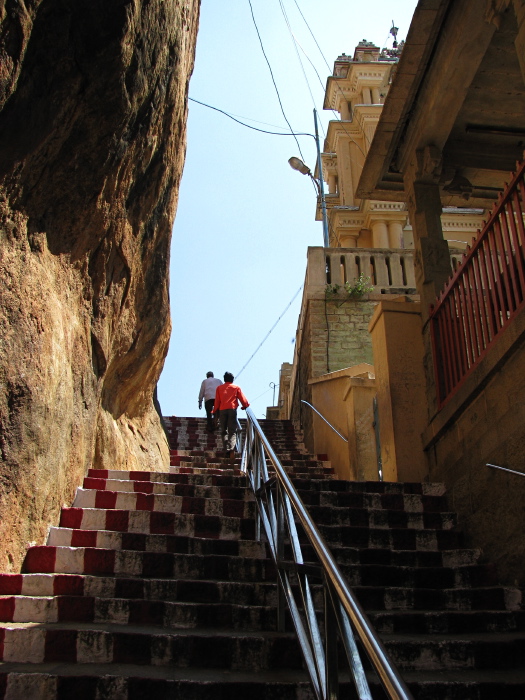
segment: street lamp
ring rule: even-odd
[[[301,173],[309,176],[316,185],[321,203],[323,230],[324,247],[329,248],[329,234],[327,214],[325,196],[321,156],[319,140],[316,109],[314,111],[315,136],[317,151],[317,161],[319,176],[318,180],[313,176],[309,167],[300,159],[296,157],[292,157],[287,161],[291,167]]]

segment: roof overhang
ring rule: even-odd
[[[404,176],[417,166],[417,153],[432,145],[440,155],[439,182],[443,205],[465,206],[465,195],[450,193],[446,188],[458,174],[472,185],[468,206],[488,207],[495,199],[509,173],[522,156],[525,139],[525,88],[513,42],[517,31],[513,8],[505,10],[495,19],[488,9],[493,5],[475,0],[463,0],[460,4],[449,0],[420,0],[414,14],[406,42],[369,151],[357,189],[357,196],[361,198],[400,201],[406,200]]]

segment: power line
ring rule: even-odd
[[[253,402],[257,400],[263,396],[265,394],[269,392],[272,388],[271,387],[267,389],[262,393],[254,399],[252,399],[252,403]]]
[[[269,336],[275,328],[279,322],[291,305],[303,287],[303,285],[301,285],[294,295],[293,297],[272,327],[268,332],[264,338],[245,364],[239,372],[235,375],[237,379],[238,378],[265,342]]]
[[[309,136],[315,139],[314,135],[309,133],[295,132],[273,132],[255,127],[245,123],[236,118],[231,114],[219,108],[215,107],[203,102],[190,97],[189,96],[189,101],[191,101],[223,114],[231,119],[247,128],[271,135],[288,136]]]
[[[310,27],[299,6],[297,0],[294,0],[296,6],[311,35],[323,59],[329,70],[330,70],[330,66],[319,45]]]
[[[304,156],[300,147],[299,142],[294,133],[294,131],[285,113],[284,109],[270,63],[266,54],[262,40],[254,14],[252,5],[251,0],[248,0],[251,12],[252,18],[263,54],[269,69],[272,80],[277,96],[282,113],[289,128],[294,137],[303,161],[305,160]]]
[[[297,0],[294,0],[296,6],[313,39],[329,71],[332,70],[310,26],[299,6]],[[330,110],[336,118],[336,121],[339,121],[344,132],[360,151],[365,158],[367,156],[358,142],[351,135],[344,126],[344,122],[332,107]],[[337,81],[335,81],[336,88],[344,97],[344,94]],[[317,73],[319,79],[320,81],[319,75]],[[352,157],[351,160],[355,160]]]
[[[314,108],[316,107],[315,99],[314,98],[305,70],[301,57],[298,50],[299,43],[296,38],[292,30],[290,22],[285,8],[283,2],[283,0],[279,0],[279,4],[289,33],[291,37],[298,60],[309,92]],[[304,54],[304,51],[301,46]],[[324,130],[323,135],[324,137]]]

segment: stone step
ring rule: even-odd
[[[430,530],[450,530],[456,526],[456,517],[454,513],[448,512],[432,512],[410,511],[364,508],[325,506],[310,506],[308,508],[310,514],[317,525],[333,525],[378,528]]]
[[[368,611],[367,614],[377,632],[381,634],[438,634],[445,635],[515,632],[525,632],[525,611],[490,610],[416,611],[402,611]]]
[[[123,492],[78,488],[75,497],[72,507],[92,509],[94,508],[124,510],[150,511],[180,514],[193,514],[242,518],[254,518],[256,511],[256,504],[254,499],[248,500],[178,496],[160,493]]]
[[[244,475],[239,468],[223,469],[212,467],[170,466],[170,474],[210,474],[218,476],[244,476]]]
[[[341,546],[359,548],[407,550],[437,551],[451,549],[455,550],[461,549],[462,539],[462,533],[455,530],[438,530],[399,528],[371,528],[363,526],[329,525],[321,524],[317,527],[329,546]]]
[[[333,546],[331,552],[339,565],[358,565],[403,566],[424,568],[431,567],[469,567],[477,564],[480,556],[480,550],[472,549],[430,550],[423,551],[415,550],[399,550],[372,548],[341,547]],[[302,545],[303,555],[307,561],[313,561],[315,556],[311,545]]]
[[[0,574],[0,594],[6,596],[18,595],[33,596],[83,596],[97,598],[125,598],[158,601],[170,601],[204,603],[221,603],[254,606],[277,606],[277,589],[275,580],[246,582],[214,581],[183,579],[128,578],[123,577],[65,574],[38,574]]]
[[[160,483],[179,484],[199,486],[217,486],[220,488],[249,488],[247,478],[243,473],[235,476],[229,475],[221,475],[219,476],[208,473],[196,475],[189,473],[182,474],[178,473],[155,472],[151,474],[149,479],[134,479],[141,485],[149,483]],[[90,475],[86,478],[104,479],[107,477],[99,476],[90,476],[93,474],[111,474],[110,478],[118,480],[123,479],[127,480],[127,476],[118,476],[129,474],[129,472],[124,472],[100,470],[89,470]]]
[[[102,491],[160,494],[193,498],[253,501],[254,497],[252,489],[246,486],[229,487],[174,483],[165,481],[143,481],[124,479],[120,480],[114,479],[102,479],[86,477],[82,486],[86,490],[92,489]]]
[[[192,537],[218,539],[255,539],[255,520],[243,518],[211,515],[178,514],[167,512],[120,510],[98,508],[94,509],[84,508],[62,508],[59,527],[69,528],[77,530],[105,530],[134,533],[178,535]]]
[[[193,670],[133,665],[91,664],[80,668],[73,664],[25,664],[3,663],[0,667],[0,690],[6,693],[0,699],[13,700],[24,698],[31,700],[69,700],[73,698],[117,698],[121,700],[135,700],[153,695],[158,698],[184,700],[223,700],[248,697],[253,700],[314,700],[314,694],[301,671],[259,672],[255,677],[248,673],[205,669]],[[522,700],[525,695],[525,673],[518,669],[502,671],[451,671],[437,679],[428,672],[406,672],[405,677],[410,690],[418,700],[493,700],[498,697],[507,700]],[[342,679],[339,684],[344,697],[353,700],[356,696],[346,680]],[[373,698],[384,697],[377,688],[377,681],[370,680]]]
[[[429,512],[436,513],[443,512],[448,510],[446,499],[442,496],[428,496],[420,494],[408,494],[402,493],[388,494],[351,491],[315,491],[298,489],[299,495],[306,506],[345,508],[377,509],[412,512]]]
[[[211,630],[178,630],[169,632],[157,626],[135,625],[112,625],[108,623],[62,623],[34,625],[27,623],[2,623],[0,627],[0,660],[7,662],[41,663],[62,662],[85,664],[101,663],[150,665],[174,668],[200,668],[248,671],[254,674],[265,670],[302,669],[302,662],[298,645],[293,634]]]
[[[277,610],[275,606],[252,606],[231,603],[191,602],[152,600],[106,597],[102,598],[82,596],[0,596],[0,623],[49,623],[66,622],[103,623],[125,625],[156,625],[162,628],[181,629],[198,628],[222,628],[237,631],[252,631],[275,630],[277,623]]]
[[[485,568],[480,566],[464,566],[455,568],[441,567],[431,567],[425,568],[394,566],[359,565],[355,566],[343,564],[339,564],[341,570],[350,586],[374,586],[379,583],[384,586],[428,589],[443,588],[463,588],[487,584],[488,575]]]
[[[441,589],[400,587],[377,586],[357,586],[352,589],[364,609],[378,611],[383,610],[390,611],[394,610],[445,611],[480,611],[487,610],[496,611],[500,610],[517,611],[521,609],[521,592],[514,588],[498,586]]]
[[[173,630],[168,632],[158,626],[136,625],[115,625],[108,623],[42,623],[37,627],[27,623],[0,623],[0,648],[4,648],[1,661],[39,663],[59,662],[135,664],[175,667],[219,668],[256,673],[261,670],[278,669],[301,669],[301,659],[297,642],[291,634],[210,630]],[[494,633],[452,637],[441,635],[385,635],[383,639],[388,652],[400,671],[434,671],[470,669],[524,669],[525,634],[520,633]]]
[[[315,700],[303,671],[258,672],[254,674],[217,669],[180,669],[129,664],[116,666],[112,664],[92,664],[79,667],[72,663],[26,664],[0,663],[0,700],[72,700],[103,699],[134,700],[153,697],[164,700],[175,697],[179,700],[226,700],[230,698],[248,698],[258,700]]]
[[[77,530],[69,528],[51,527],[49,535],[47,545],[56,546],[100,548],[105,549],[192,554],[205,556],[214,555],[237,556],[263,559],[267,557],[265,544],[254,540],[198,538],[178,535],[158,535],[98,530]]]
[[[28,549],[23,567],[24,573],[69,573],[80,574],[130,576],[158,578],[176,578],[209,579],[235,581],[253,581],[276,580],[274,563],[268,559],[215,555],[201,555],[159,552],[152,552],[75,547],[36,546]]]
[[[300,492],[311,490],[312,491],[348,492],[378,494],[409,494],[427,496],[445,496],[445,491],[444,485],[440,483],[425,483],[365,481],[347,481],[335,479],[328,480],[308,479],[294,479],[294,486]]]
[[[460,635],[454,637],[443,635],[428,636],[424,635],[383,635],[382,640],[391,658],[401,673],[408,671],[423,671],[477,669],[525,669],[525,633],[511,632],[505,633]]]

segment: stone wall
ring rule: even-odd
[[[311,300],[311,315],[312,335],[315,339],[312,344],[312,378],[351,366],[363,363],[373,364],[371,341],[368,331],[368,325],[377,302],[366,300],[336,299]]]
[[[192,70],[198,19],[198,0],[153,0],[143,3],[114,0],[35,0],[28,4],[9,0],[0,3],[0,360],[0,570],[17,571],[29,542],[43,543],[48,525],[56,522],[61,504],[69,503],[88,466],[119,469],[168,469],[168,446],[151,399],[166,355],[170,330],[168,291],[170,238],[185,150],[188,81]]]
[[[482,548],[484,559],[497,567],[499,579],[510,584],[525,585],[525,541],[523,534],[525,523],[525,477],[489,468],[487,462],[525,473],[523,450],[525,439],[525,311],[522,310],[492,348],[489,353],[454,396],[433,419],[423,436],[430,469],[429,480],[445,482],[452,509],[458,512],[460,525],[467,535],[469,545]]]
[[[324,294],[307,299],[302,318],[302,331],[295,361],[297,365],[295,375],[291,418],[299,422],[304,433],[305,443],[310,450],[314,450],[312,410],[300,403],[301,399],[311,402],[312,391],[308,383],[310,379],[362,363],[372,364],[372,353],[371,340],[368,330],[368,324],[378,301],[370,299],[351,300],[342,296],[332,299],[325,299]]]

